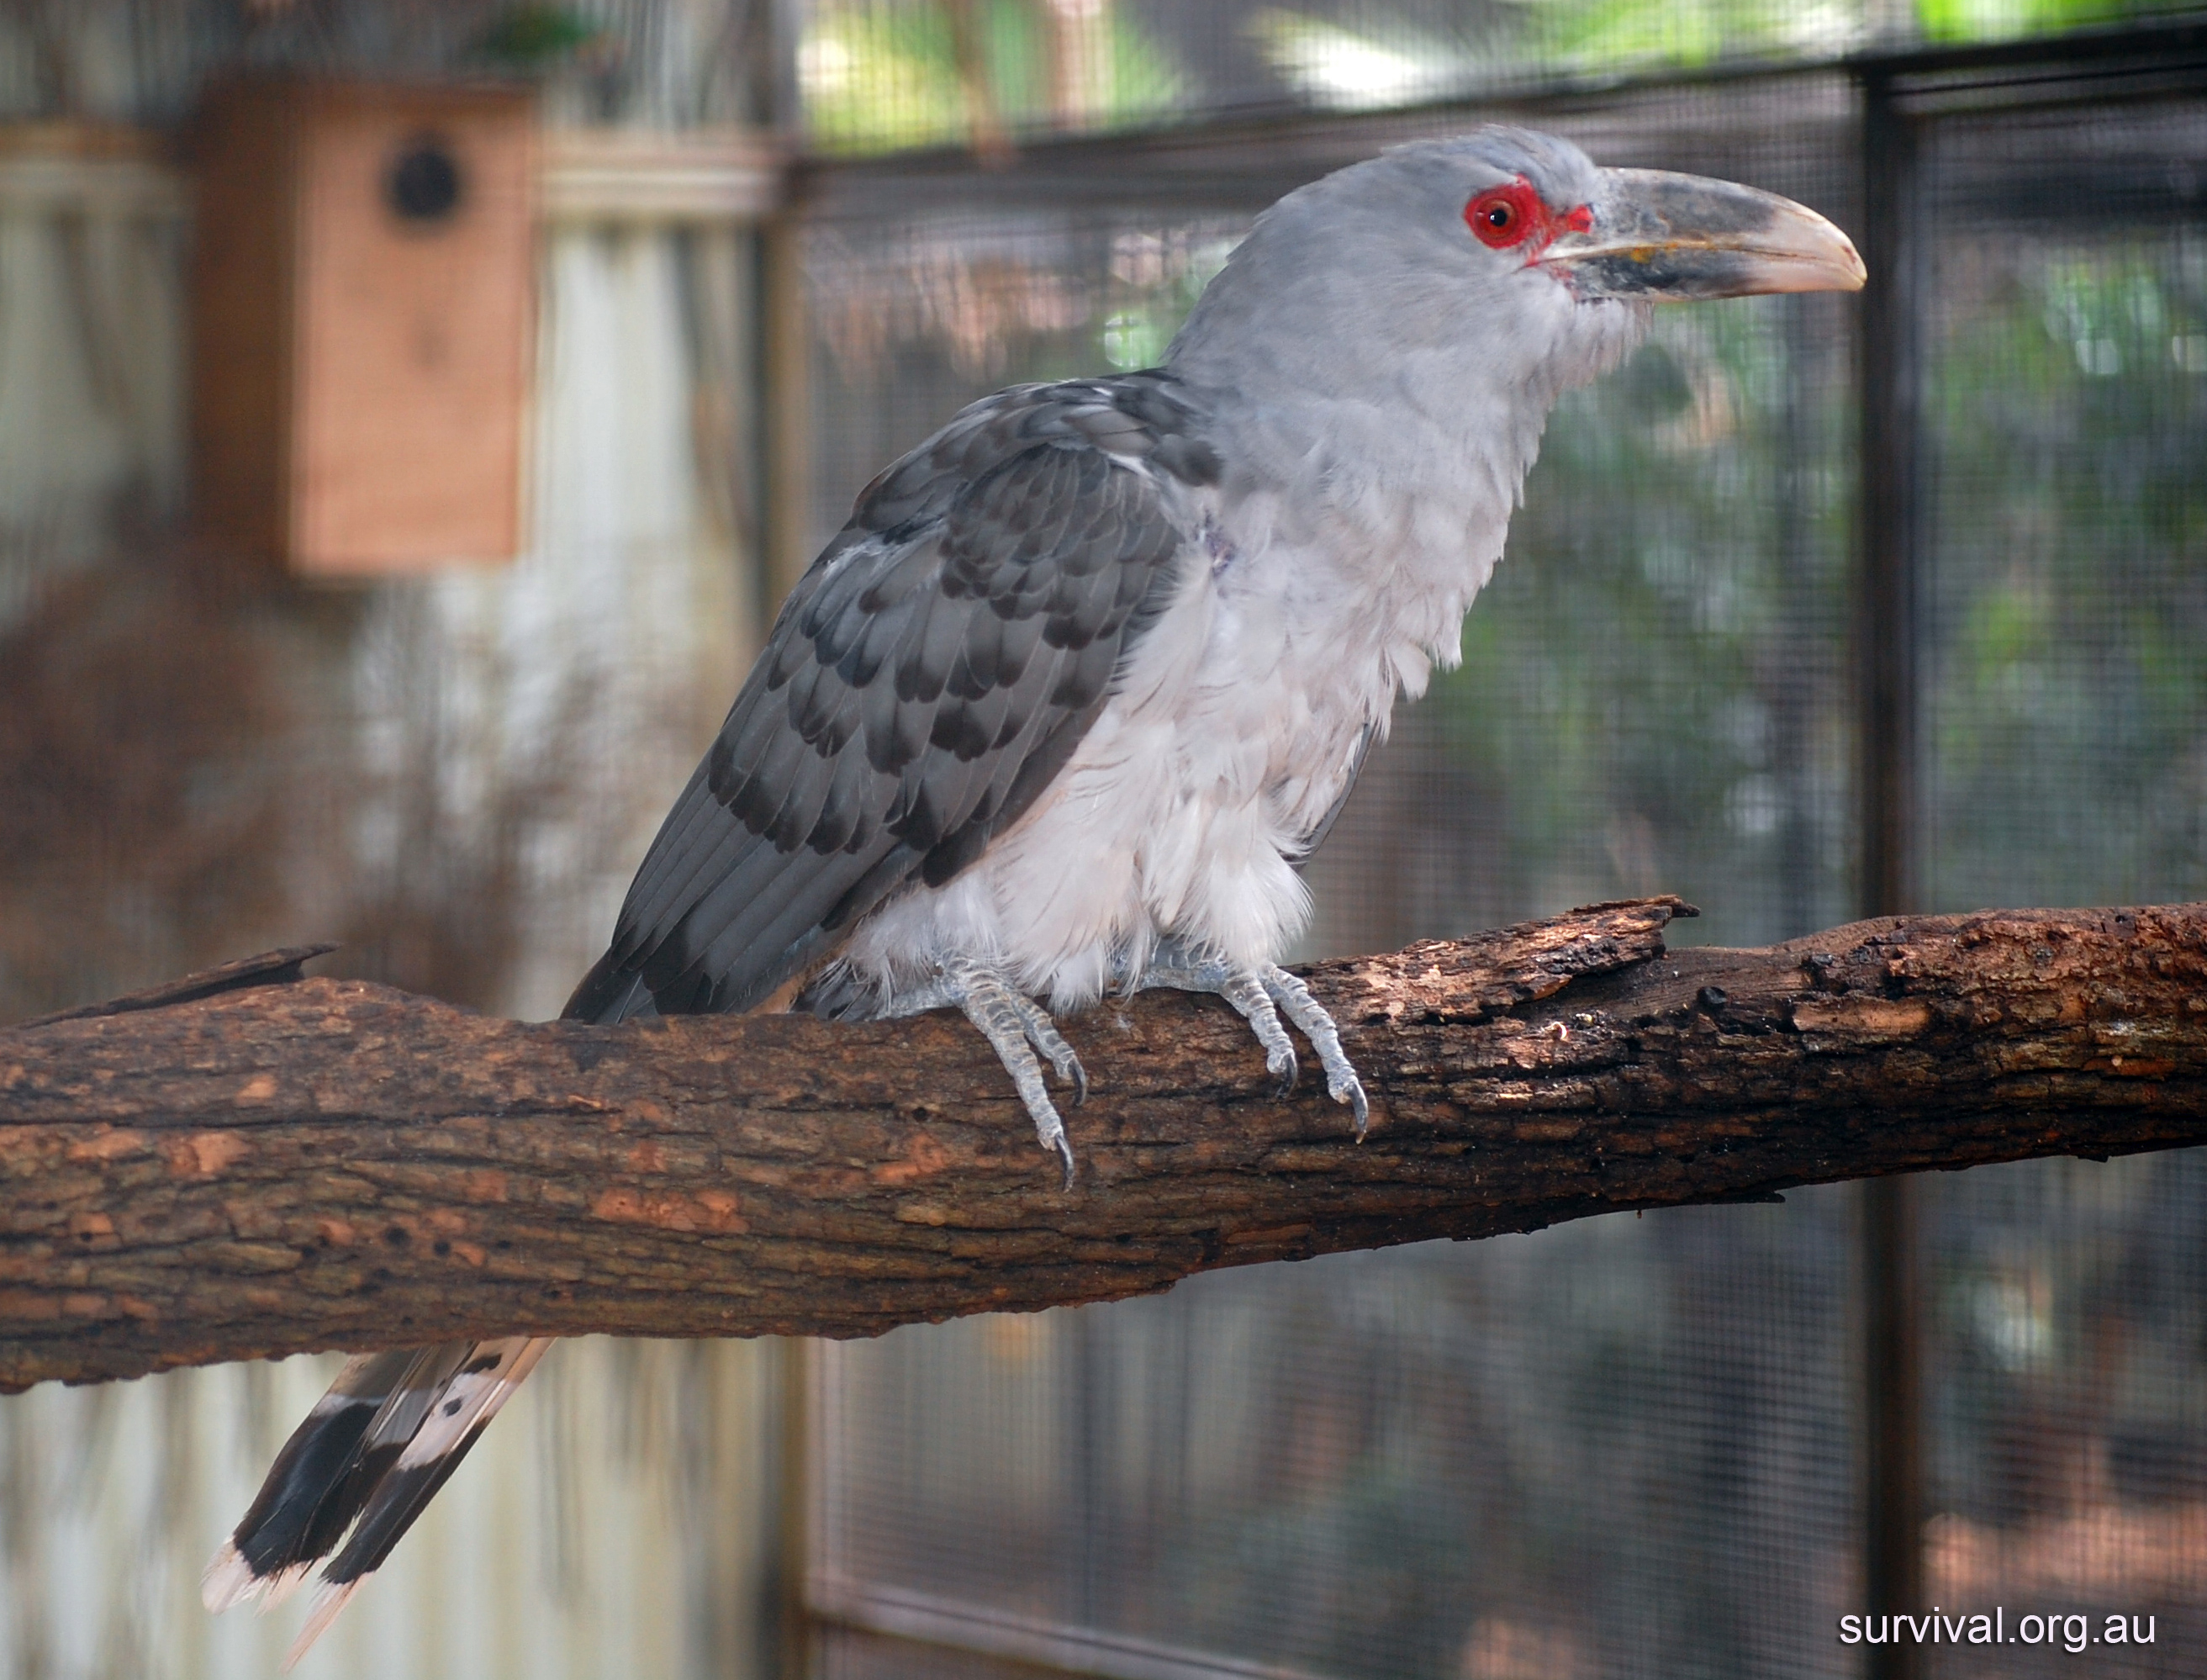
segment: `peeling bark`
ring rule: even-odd
[[[1081,1173],[1067,1193],[984,1043],[954,1016],[856,1026],[793,1017],[701,1018],[603,1027],[488,1019],[374,984],[296,977],[311,951],[281,952],[102,1007],[0,1031],[0,1385],[95,1380],[223,1360],[495,1333],[860,1336],[915,1320],[1127,1297],[1213,1267],[1443,1237],[1478,1237],[1618,1209],[1771,1198],[1788,1186],[2040,1156],[2104,1156],[2207,1142],[2207,906],[1882,919],[1760,950],[1666,949],[1661,930],[1685,906],[1668,899],[1602,906],[1489,935],[1309,970],[1374,1098],[1371,1135],[1360,1145],[1308,1065],[1290,1097],[1274,1095],[1247,1029],[1218,1000],[1152,993],[1069,1023],[1094,1093],[1068,1116]]]

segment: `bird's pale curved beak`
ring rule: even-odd
[[[1865,280],[1864,266],[1849,238],[1825,218],[1786,198],[1724,181],[1656,170],[1605,169],[1601,193],[1591,206],[1592,227],[1560,235],[1540,254],[1540,263],[1567,278],[1579,296],[1672,302],[1776,293],[1860,290]]]

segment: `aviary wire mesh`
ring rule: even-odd
[[[1197,1279],[1158,1300],[906,1331],[827,1357],[822,1551],[846,1605],[879,1626],[899,1596],[926,1608],[974,1601],[1018,1623],[1089,1628],[1149,1641],[1156,1673],[1266,1672],[1320,1676],[1845,1674],[1848,1664],[1832,1636],[1851,1564],[1845,1194],[1825,1190],[1778,1208],[1588,1222],[1536,1236],[1368,1254]],[[900,1674],[906,1653],[878,1637],[844,1631],[830,1642],[829,1675]],[[1127,1674],[1099,1639],[1074,1671]],[[1199,1653],[1235,1659],[1249,1669],[1210,1668]]]
[[[874,1343],[822,1348],[810,1596],[834,1676],[1012,1674],[1018,1661],[1109,1675],[1795,1676],[1858,1671],[1837,1619],[1860,1604],[1859,1380],[1849,1193],[1823,1189],[1773,1208],[1688,1211],[1193,1280],[1163,1300],[900,1331]],[[1849,644],[1857,425],[1851,308],[1821,296],[1665,313],[1637,361],[1558,410],[1502,567],[1466,625],[1463,665],[1405,711],[1309,876],[1319,906],[1307,954],[1381,948],[1636,893],[1677,890],[1705,907],[1681,939],[1762,943],[1846,920],[1857,897]],[[2201,895],[2207,734],[2207,103],[2188,99],[1940,115],[1925,158],[1932,242],[1923,469],[1931,508],[1923,737],[1927,908],[2162,900]],[[2207,1673],[2207,1351],[2197,1157],[1998,1168],[1933,1181],[1925,1199],[1934,1470],[1929,1581],[1946,1612],[2048,1613],[2157,1617],[2150,1647],[2092,1647],[2096,1673]],[[1253,209],[1286,184],[1418,128],[1313,123],[1223,153],[1108,148],[997,176],[869,165],[827,176],[808,254],[816,319],[817,528],[824,537],[866,476],[968,399],[1009,381],[1149,364]],[[1604,159],[1720,173],[1787,193],[1855,224],[1858,146],[1845,82],[1807,76],[1540,110]],[[1935,1672],[2035,1673],[2073,1662],[2054,1645],[1932,1650]]]
[[[810,139],[824,150],[858,154],[937,145],[992,146],[1038,134],[1137,131],[1200,116],[1386,111],[1577,80],[1831,60],[1866,46],[2020,37],[2183,9],[2165,0],[2036,0],[1997,6],[1938,0],[803,0],[795,69]]]
[[[2058,104],[2015,115],[1948,114],[1932,129],[1928,164],[1931,312],[1926,339],[1932,568],[1926,595],[1923,876],[1935,909],[2001,903],[2115,904],[2207,898],[2207,104],[2168,97],[2114,106]],[[2053,1160],[1929,1180],[1925,1198],[1934,1516],[1927,1550],[1930,1590],[1945,1605],[2089,1616],[2090,1655],[2069,1652],[2076,1625],[2029,1651],[1941,1647],[1935,1674],[2047,1675],[2082,1660],[2108,1675],[2196,1674],[2207,1659],[2207,1161],[2195,1151],[2100,1164]],[[2108,1615],[2157,1618],[2151,1647],[2106,1646]]]

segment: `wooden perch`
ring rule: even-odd
[[[1867,922],[1767,950],[1665,949],[1663,926],[1688,907],[1664,900],[1600,906],[1544,923],[1311,970],[1373,1096],[1372,1133],[1361,1145],[1307,1065],[1292,1098],[1274,1096],[1245,1026],[1217,1000],[1151,993],[1069,1024],[1095,1088],[1069,1118],[1081,1174],[1068,1193],[980,1037],[952,1016],[856,1026],[789,1017],[688,1019],[605,1028],[487,1019],[373,984],[296,977],[308,952],[281,953],[98,1009],[0,1031],[0,1384],[111,1378],[184,1364],[502,1332],[856,1336],[963,1313],[1106,1300],[1160,1289],[1200,1269],[1435,1238],[1485,1236],[1616,1209],[1771,1198],[1787,1186],[2040,1156],[2102,1156],[2207,1141],[2207,907],[2001,913]]]

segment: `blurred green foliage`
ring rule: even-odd
[[[1169,116],[1188,93],[1179,69],[1124,13],[1109,7],[1052,9],[1035,0],[950,0],[950,3],[844,3],[820,0],[799,47],[798,70],[811,139],[823,151],[865,152],[972,140],[1007,129],[1091,126],[1119,129]]]
[[[2207,241],[2197,230],[2076,242],[2035,242],[2013,266],[1979,271],[1970,286],[1949,288],[1930,383],[1936,445],[1929,671],[1929,888],[1938,906],[2102,903],[2198,897],[2207,891]]]
[[[1915,0],[1915,15],[1920,32],[1928,39],[1941,43],[2018,37],[2116,22],[2186,9],[2180,0]]]
[[[1125,242],[1115,262],[1108,312],[1101,326],[1100,345],[1104,361],[1116,371],[1131,371],[1156,367],[1204,289],[1223,266],[1233,242],[1213,238],[1167,255],[1161,250],[1152,261],[1142,242]]]
[[[1657,0],[1528,0],[1523,6],[1524,35],[1518,56],[1534,70],[1551,67],[1583,72],[1656,65],[1691,69],[1728,57],[1820,57],[1844,51],[1859,39],[1863,31],[1862,7],[1839,0],[1798,5],[1772,3],[1772,0],[1684,0],[1679,3],[1661,3]]]
[[[1651,341],[1620,374],[1567,399],[1555,415],[1501,566],[1465,623],[1462,667],[1435,685],[1450,753],[1477,768],[1511,903],[1528,914],[1629,893],[1677,891],[1708,907],[1708,919],[1678,930],[1686,938],[1757,942],[1845,918],[1848,762],[1842,667],[1852,472],[1842,315],[1826,300],[1764,299],[1659,314]]]
[[[1463,667],[1437,684],[1448,750],[1486,796],[1485,822],[1510,875],[1502,896],[1526,914],[1622,892],[1678,890],[1714,912],[1686,938],[1777,939],[1842,919],[1853,910],[1851,756],[1845,677],[1852,452],[1844,354],[1803,302],[1771,300],[1659,316],[1653,341],[1622,374],[1558,409],[1503,565],[1465,623]],[[1923,895],[1928,909],[2172,900],[2207,895],[2207,238],[2180,232],[2094,242],[2001,241],[2000,265],[1973,244],[1951,247],[1927,385],[1928,577],[1923,606]]]
[[[1492,81],[1700,67],[1726,59],[1828,61],[1874,41],[1947,43],[2045,33],[2186,9],[2186,0],[1917,0],[1899,14],[1851,0],[1474,0],[1444,7],[1407,0],[1341,0],[1297,6],[1218,0],[1167,30],[1145,27],[1140,0],[812,0],[798,57],[805,111],[814,144],[829,152],[871,152],[951,143],[989,146],[1020,132],[1153,126],[1237,105],[1295,100],[1326,108],[1381,109],[1465,95]],[[1252,53],[1267,79],[1250,82]]]
[[[524,72],[548,68],[585,49],[604,49],[611,39],[606,26],[565,7],[525,3],[498,12],[485,32],[481,44],[483,55],[494,63]]]

